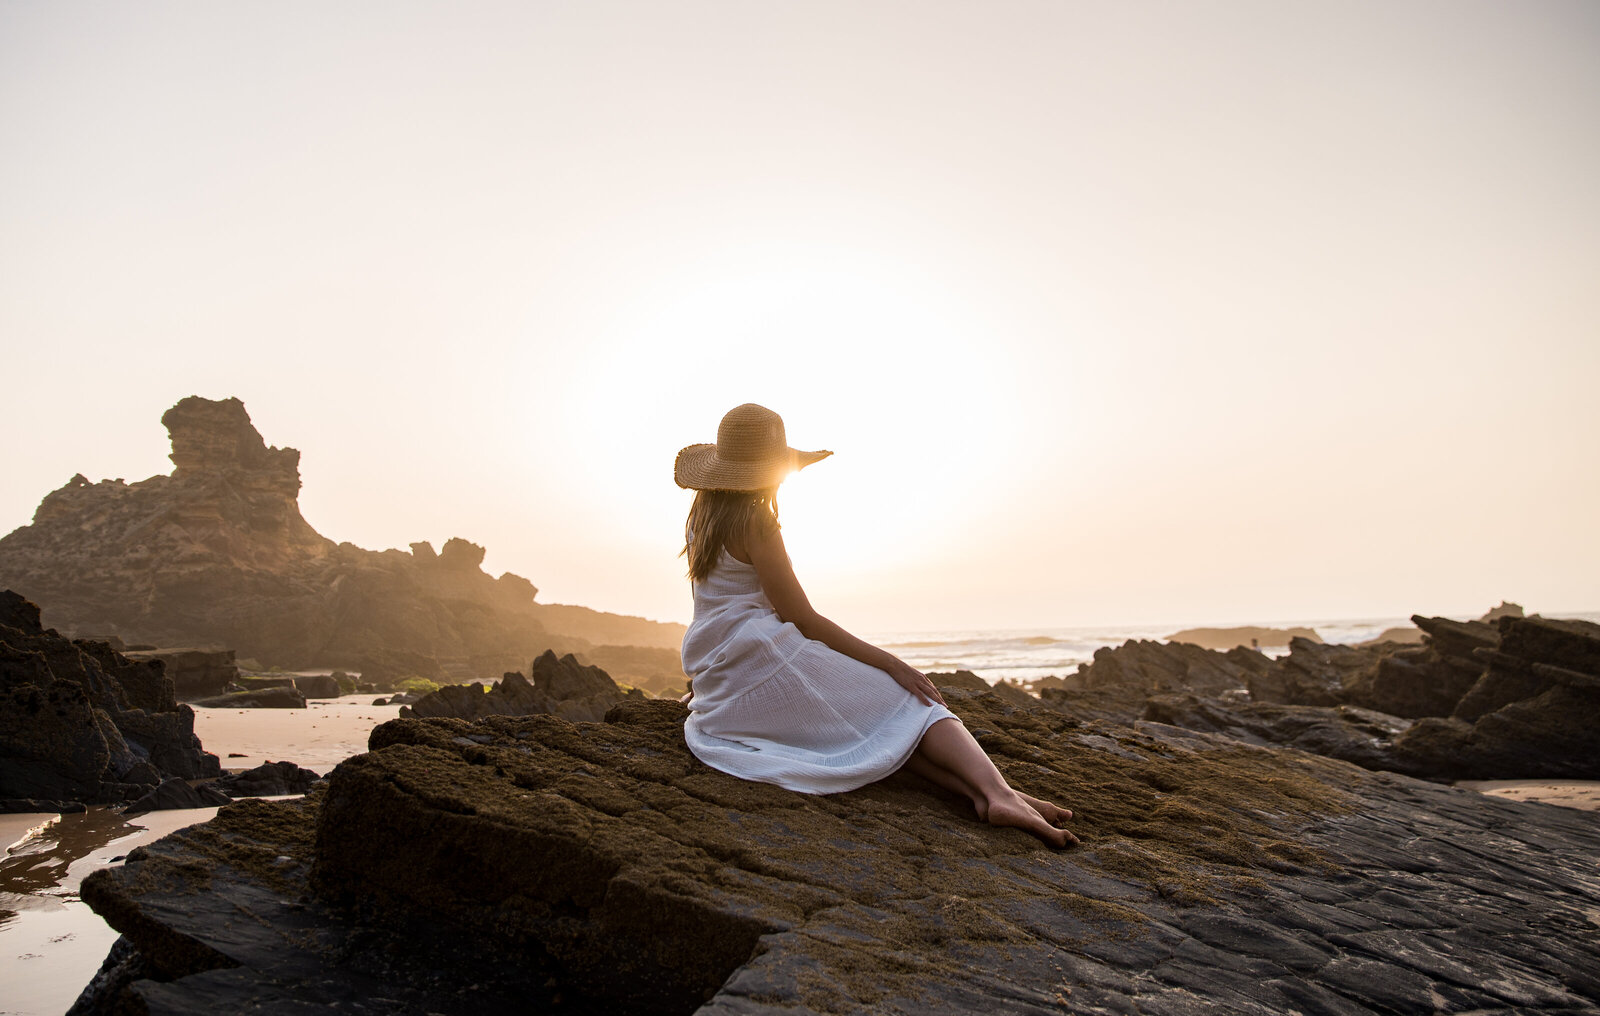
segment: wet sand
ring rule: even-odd
[[[1489,781],[1459,781],[1454,786],[1516,801],[1534,801],[1582,810],[1600,811],[1600,781],[1497,780]]]
[[[23,1016],[59,1016],[69,1007],[98,968],[118,935],[77,898],[79,885],[90,872],[113,863],[135,847],[215,815],[216,808],[154,812],[128,820],[108,809],[94,808],[83,814],[57,815],[0,815],[0,838],[9,844],[0,864],[0,1014]]]
[[[101,964],[118,935],[77,898],[80,883],[91,871],[117,863],[133,848],[192,824],[207,821],[216,814],[216,808],[158,811],[126,819],[110,809],[94,808],[83,814],[0,814],[0,1016],[57,1016],[66,1011]],[[365,751],[371,728],[398,715],[399,706],[372,706],[371,695],[334,700],[313,700],[306,709],[196,709],[196,731],[206,749],[218,755],[225,769],[249,769],[268,761],[291,761],[325,775],[343,759]]]
[[[312,700],[305,709],[220,709],[195,707],[195,730],[206,750],[218,755],[224,769],[250,769],[269,761],[288,761],[325,775],[344,758],[367,751],[367,738],[374,726],[398,717],[399,706],[372,706],[373,696],[351,696],[339,699]]]

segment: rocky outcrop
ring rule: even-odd
[[[676,648],[683,628],[571,607],[536,605],[534,585],[510,572],[495,579],[481,570],[484,549],[463,539],[448,540],[437,554],[427,543],[377,553],[323,538],[303,519],[298,506],[299,451],[267,447],[238,399],[213,401],[191,396],[163,416],[172,444],[173,473],[130,484],[114,479],[93,484],[80,475],[43,499],[31,523],[0,540],[0,585],[10,585],[46,606],[48,621],[64,631],[106,633],[161,646],[224,646],[260,663],[295,670],[323,666],[381,670],[390,659],[414,661],[392,677],[431,676],[429,668],[466,676],[494,677],[548,648],[582,652],[598,642]],[[578,631],[606,636],[595,641]]]
[[[1035,698],[1023,689],[1003,681],[991,684],[970,671],[964,670],[946,673],[930,673],[926,676],[939,688],[978,694],[991,693],[1002,701],[1015,706],[1032,707],[1038,703]]]
[[[225,775],[209,784],[229,798],[305,794],[321,776],[316,772],[286,761],[265,763],[250,770]]]
[[[1600,779],[1600,626],[1591,622],[1508,615],[1498,619],[1498,646],[1477,646],[1473,651],[1483,672],[1459,700],[1448,718],[1422,718],[1397,740],[1396,747],[1410,769],[1431,776],[1458,779],[1539,778]]]
[[[1498,799],[1167,726],[1090,723],[951,687],[946,695],[1013,783],[1077,808],[1082,849],[1055,853],[1023,833],[978,825],[967,804],[906,773],[848,794],[814,797],[738,780],[697,763],[682,743],[683,707],[666,700],[628,700],[595,725],[549,716],[391,721],[374,731],[370,752],[344,762],[303,801],[227,806],[213,822],[170,835],[85,880],[81,896],[125,936],[74,1011],[594,1012],[735,1014],[970,1013],[1591,1011],[1600,1005],[1598,881],[1573,861],[1600,851],[1600,832],[1583,813]]]
[[[124,654],[134,660],[159,660],[163,663],[166,674],[173,680],[175,696],[179,702],[223,694],[229,685],[239,679],[235,652],[231,650],[210,650],[190,648],[171,648],[173,649],[129,650]]]
[[[1129,640],[1121,646],[1097,649],[1090,663],[1079,665],[1077,672],[1062,679],[1061,686],[1041,688],[1040,699],[1081,716],[1131,721],[1142,714],[1145,700],[1152,695],[1183,692],[1212,696],[1243,688],[1271,666],[1271,661],[1258,651],[1236,648],[1223,653],[1186,643],[1166,643],[1150,640]]]
[[[1235,648],[1271,648],[1287,646],[1293,638],[1301,638],[1313,642],[1323,641],[1314,629],[1303,627],[1277,628],[1244,626],[1240,627],[1186,629],[1167,636],[1167,641],[1187,643],[1214,650],[1227,650]]]
[[[1397,756],[1394,741],[1413,725],[1411,720],[1350,706],[1296,706],[1202,697],[1191,694],[1153,696],[1145,702],[1144,719],[1187,729],[1222,734],[1250,744],[1291,747],[1330,758],[1343,760],[1369,769],[1407,771],[1410,767]]]
[[[192,704],[205,708],[307,708],[306,696],[290,684],[286,686],[274,686],[245,691],[233,692],[218,696],[194,700]]]
[[[574,721],[593,721],[601,719],[611,707],[629,696],[600,668],[581,664],[570,654],[559,659],[548,651],[534,660],[530,668],[533,679],[531,683],[518,672],[508,673],[490,688],[478,683],[462,686],[446,686],[423,697],[413,704],[401,707],[400,716],[420,718],[447,717],[471,721],[495,715],[512,716],[550,713]],[[643,697],[636,689],[631,697]]]
[[[0,798],[113,803],[144,796],[169,778],[194,779],[220,773],[217,757],[205,752],[193,733],[193,710],[175,701],[173,687],[160,661],[133,661],[103,643],[73,642],[41,626],[39,608],[13,591],[0,592]]]
[[[332,675],[298,675],[273,677],[256,675],[240,677],[234,682],[245,691],[252,691],[270,688],[287,688],[296,690],[305,698],[338,698],[342,693],[339,683]]]
[[[1350,705],[1411,718],[1451,715],[1459,698],[1476,682],[1484,667],[1474,651],[1498,645],[1500,634],[1494,624],[1415,616],[1412,621],[1428,636],[1424,645],[1415,648],[1388,642],[1363,646],[1327,645],[1300,639],[1292,640],[1290,653],[1253,677],[1249,685],[1252,698],[1260,702],[1316,706]]]
[[[124,813],[130,816],[158,810],[188,809],[219,806],[231,802],[232,798],[210,782],[194,784],[180,778],[168,778],[142,796],[137,798],[126,806]]]
[[[1218,653],[1180,644],[1134,643],[1097,652],[1094,662],[1058,687],[1040,689],[1042,703],[1084,718],[1144,718],[1257,743],[1293,746],[1366,766],[1435,779],[1600,778],[1600,625],[1580,620],[1553,620],[1502,611],[1495,623],[1419,617],[1412,619],[1428,640],[1419,648],[1393,644],[1355,647],[1294,640],[1289,656],[1270,661],[1258,654]],[[1248,680],[1248,696],[1225,687],[1237,672]]]

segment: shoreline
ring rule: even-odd
[[[117,864],[134,847],[215,816],[217,808],[149,812],[131,819],[97,806],[82,814],[39,813],[0,815],[0,908],[0,979],[9,986],[3,1012],[20,1016],[56,1016],[67,1009],[98,969],[117,934],[78,898],[78,885],[92,870]],[[290,761],[325,774],[347,757],[365,752],[371,729],[398,715],[398,706],[374,706],[366,695],[312,701],[306,709],[234,709],[196,708],[195,732],[228,768],[250,768],[268,761]],[[1493,780],[1456,782],[1454,787],[1504,799],[1600,812],[1600,781]]]

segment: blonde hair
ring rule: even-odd
[[[679,554],[689,560],[688,577],[694,582],[702,582],[710,575],[721,552],[730,540],[748,532],[751,521],[765,514],[772,528],[777,528],[776,488],[754,491],[724,491],[698,490],[686,520],[684,549]]]

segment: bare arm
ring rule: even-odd
[[[861,640],[819,613],[812,607],[793,571],[778,526],[758,516],[745,536],[744,547],[730,548],[736,557],[747,556],[754,567],[763,590],[782,621],[792,623],[809,639],[819,641],[840,653],[884,671],[926,705],[934,700],[944,705],[943,697],[926,675],[884,650]]]

